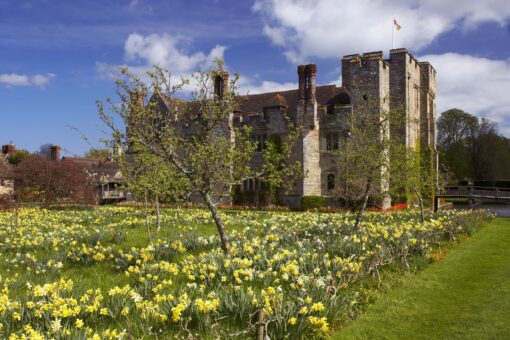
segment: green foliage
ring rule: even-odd
[[[103,207],[86,211],[29,209],[19,209],[19,227],[11,227],[15,212],[0,212],[0,249],[3,260],[0,264],[1,289],[0,338],[7,338],[14,333],[28,338],[35,331],[48,338],[61,338],[112,337],[111,332],[129,332],[123,338],[183,338],[192,334],[194,338],[235,338],[234,333],[241,334],[241,338],[252,338],[255,333],[253,314],[260,308],[264,308],[268,336],[274,339],[315,339],[328,337],[341,319],[356,316],[365,296],[363,283],[394,263],[404,264],[414,256],[426,259],[433,245],[464,236],[477,229],[478,224],[491,216],[484,211],[440,212],[418,226],[415,212],[367,213],[364,231],[359,235],[353,232],[354,215],[350,214],[243,212],[225,215],[226,224],[236,230],[232,243],[233,255],[225,255],[217,248],[218,242],[211,230],[212,220],[206,211],[199,209],[163,209],[165,227],[157,239],[148,240],[142,237],[144,214],[138,208],[120,207]]]
[[[227,84],[228,90],[216,94],[215,87],[217,81],[226,82],[222,60],[217,60],[216,67],[206,72],[194,73],[192,81],[185,79],[176,84],[170,84],[170,72],[157,66],[146,74],[147,82],[129,72],[128,68],[120,68],[120,77],[116,80],[118,100],[106,99],[109,108],[105,109],[103,102],[98,102],[99,114],[104,123],[112,130],[111,146],[120,146],[140,159],[134,162],[143,165],[152,165],[149,177],[131,176],[135,185],[144,187],[150,184],[150,188],[164,186],[164,190],[170,190],[175,193],[190,189],[199,194],[209,208],[218,228],[224,252],[228,252],[228,241],[221,217],[217,210],[214,196],[220,197],[234,185],[250,175],[251,170],[249,165],[255,145],[250,139],[250,131],[247,127],[239,128],[234,127],[230,117],[236,106],[235,87],[237,76]],[[192,83],[193,89],[188,100],[182,100],[177,98],[184,86]],[[164,178],[176,181],[177,185],[156,183],[152,182],[156,179]],[[114,123],[120,119],[128,130],[124,131]],[[167,173],[160,177],[162,171]]]
[[[257,192],[253,190],[241,190],[241,185],[234,185],[232,192],[232,200],[233,204],[238,205],[251,205],[256,204]],[[263,189],[259,194],[259,204],[264,203],[264,196],[265,192]]]
[[[510,326],[506,311],[510,310],[510,281],[506,278],[510,264],[510,232],[510,223],[508,219],[497,218],[487,227],[482,229],[469,240],[464,240],[459,244],[448,250],[447,257],[443,259],[445,252],[443,248],[432,250],[431,259],[440,261],[418,273],[407,274],[383,272],[381,276],[385,282],[388,275],[398,278],[397,286],[383,294],[376,292],[376,302],[365,311],[363,316],[345,327],[336,334],[332,339],[447,339],[506,339],[510,333]]]
[[[13,165],[17,165],[23,161],[26,158],[32,155],[31,154],[29,151],[22,149],[18,149],[8,158],[8,162]]]
[[[94,148],[90,148],[84,155],[86,157],[103,160],[107,160],[111,158],[112,154],[111,150],[107,149]]]
[[[326,198],[321,196],[303,196],[301,199],[301,209],[307,211],[305,210],[309,210],[318,209],[324,207],[326,204]]]
[[[295,126],[287,120],[288,132],[283,139],[279,134],[271,134],[267,140],[262,155],[263,164],[260,170],[254,170],[253,177],[264,183],[264,200],[266,204],[272,204],[276,203],[277,195],[278,191],[282,190],[286,193],[294,187],[297,180],[303,176],[301,162],[292,160],[295,146],[300,134],[301,129]],[[261,193],[255,193],[255,202],[258,196],[260,201]]]
[[[510,139],[497,133],[497,124],[485,118],[480,119],[475,116],[458,109],[452,109],[442,113],[437,123],[437,145],[439,153],[441,170],[447,172],[449,182],[453,184],[466,180],[477,181],[484,180],[493,181],[510,179],[510,159],[508,155],[510,151]]]

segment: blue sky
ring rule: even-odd
[[[430,61],[438,72],[438,112],[454,107],[497,121],[502,134],[510,136],[510,3],[506,0],[476,1],[464,0],[462,7],[446,1],[370,0],[216,0],[160,1],[138,0],[97,1],[73,0],[0,0],[0,143],[14,142],[17,147],[35,151],[44,143],[60,144],[69,154],[83,154],[89,147],[70,126],[77,127],[98,147],[103,127],[98,117],[95,101],[113,95],[114,85],[108,71],[116,65],[127,65],[141,72],[153,63],[160,63],[176,74],[188,75],[199,69],[207,68],[215,57],[224,57],[230,71],[240,72],[240,90],[252,93],[292,88],[297,85],[296,65],[305,62],[317,62],[319,84],[340,83],[340,59],[342,55],[379,50],[387,52],[391,47],[392,17],[396,17],[403,29],[394,34],[396,47],[406,47],[418,58]]]

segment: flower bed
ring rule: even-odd
[[[225,215],[226,224],[242,226],[231,233],[231,254],[227,257],[221,252],[215,235],[190,234],[185,225],[203,225],[211,222],[205,210],[164,210],[163,215],[164,228],[174,228],[173,237],[153,241],[145,247],[124,247],[126,235],[143,228],[143,215],[137,216],[135,208],[117,207],[88,211],[50,211],[35,209],[21,209],[19,226],[14,226],[12,214],[0,213],[0,251],[2,258],[0,305],[0,338],[46,337],[93,338],[122,338],[148,336],[168,336],[228,338],[237,336],[241,338],[253,337],[257,327],[263,327],[271,338],[326,337],[336,319],[360,302],[356,284],[364,277],[377,274],[381,268],[398,261],[405,263],[410,256],[425,256],[434,248],[461,235],[470,234],[492,216],[485,212],[461,212],[447,211],[434,214],[422,224],[413,211],[389,212],[385,214],[368,213],[359,233],[352,232],[353,216],[348,214],[253,212],[248,211],[233,215]],[[101,289],[81,285],[75,280],[63,278],[61,272],[71,267],[90,272],[105,264],[108,269],[104,275],[123,275],[128,284]]]

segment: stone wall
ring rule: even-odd
[[[417,148],[420,138],[420,128],[421,98],[421,70],[420,63],[405,49],[395,49],[390,51],[390,57],[388,60],[390,67],[390,109],[394,112],[398,112],[405,116],[405,121],[399,126],[392,126],[392,137],[399,138],[408,147],[413,148]]]
[[[358,112],[370,112],[376,115],[386,112],[390,109],[390,68],[386,60],[383,59],[383,53],[382,51],[344,56],[342,60],[342,85],[347,88],[351,95],[352,111],[354,115]],[[387,195],[389,188],[389,183],[386,179],[388,175],[389,170],[385,168],[381,168],[381,172],[378,176],[376,183],[379,192],[383,194],[378,204],[387,209],[391,204],[391,198]],[[389,126],[382,126],[380,133],[388,136],[390,132]]]

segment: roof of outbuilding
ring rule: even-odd
[[[118,177],[118,174],[120,170],[120,166],[117,164],[110,161],[101,160],[93,158],[81,157],[63,157],[61,161],[65,161],[72,162],[80,166],[82,166],[84,170],[91,172],[96,173],[100,176],[105,176],[111,179]]]

